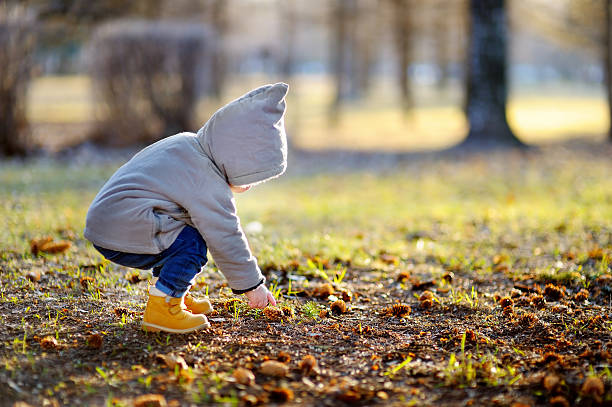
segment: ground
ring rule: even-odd
[[[235,404],[354,405],[611,405],[612,361],[612,147],[607,144],[582,142],[547,146],[525,152],[418,154],[401,157],[380,156],[371,159],[341,155],[290,156],[289,174],[236,197],[242,224],[280,306],[264,312],[247,308],[244,297],[232,295],[212,260],[193,289],[195,296],[209,295],[217,311],[210,318],[212,330],[185,335],[151,334],[139,329],[150,272],[131,270],[108,263],[81,237],[85,213],[95,193],[125,157],[102,158],[91,152],[61,162],[50,160],[0,164],[0,215],[5,226],[0,231],[0,406],[22,401],[35,405],[133,405],[142,394],[162,394],[169,405]]]

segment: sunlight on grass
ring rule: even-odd
[[[535,143],[545,141],[589,134],[604,135],[608,130],[607,103],[603,98],[587,97],[562,98],[538,97],[524,97],[511,100],[508,109],[508,119],[512,127],[523,141],[530,143]]]
[[[49,77],[42,77],[35,80],[29,89],[27,109],[27,114],[33,122],[54,123],[77,123],[90,121],[92,118],[92,107],[90,81],[87,76],[53,76]]]

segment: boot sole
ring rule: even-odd
[[[206,322],[198,326],[190,328],[184,329],[174,329],[150,323],[144,322],[142,324],[142,329],[148,332],[157,332],[161,331],[171,333],[188,333],[205,328],[210,328],[210,323]]]

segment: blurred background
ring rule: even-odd
[[[0,2],[0,151],[4,156],[26,155],[36,151],[54,152],[84,144],[112,147],[140,146],[180,131],[196,131],[218,107],[252,88],[268,82],[285,81],[291,85],[286,123],[291,147],[304,150],[420,151],[444,149],[460,144],[475,146],[541,144],[571,138],[582,138],[604,143],[610,141],[610,0],[230,0],[33,0]]]

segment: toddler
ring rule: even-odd
[[[190,287],[206,262],[208,248],[234,294],[246,294],[252,308],[263,308],[269,304],[276,305],[274,298],[265,285],[265,280],[250,250],[238,218],[232,192],[244,192],[254,185],[279,176],[286,170],[287,145],[283,119],[288,84],[278,83],[257,88],[219,109],[196,134],[185,132],[163,139],[142,150],[113,174],[96,196],[88,211],[84,235],[105,258],[120,265],[142,269],[153,269],[155,283],[151,286],[142,324],[144,330],[186,333],[210,326],[205,315],[213,310],[208,299],[197,300],[189,294]]]

